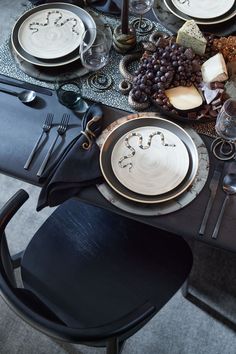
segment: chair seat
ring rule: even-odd
[[[75,198],[64,203],[50,216],[34,236],[25,251],[23,256],[21,268],[23,284],[26,289],[30,290],[64,322],[67,326],[77,328],[100,326],[111,322],[130,312],[147,301],[155,305],[157,311],[169,300],[180,287],[188,275],[192,264],[192,254],[187,244],[181,237],[158,230],[150,226],[120,216],[99,208],[81,203]]]

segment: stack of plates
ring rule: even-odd
[[[57,3],[45,4],[32,9],[23,14],[17,21],[13,29],[11,36],[12,47],[16,54],[28,63],[43,67],[57,67],[69,64],[79,59],[79,47],[82,40],[82,36],[84,31],[89,28],[95,28],[96,24],[90,14],[81,8],[71,4],[63,3]],[[91,35],[89,45],[93,44],[95,34]]]
[[[198,169],[198,154],[197,149],[191,137],[178,125],[170,121],[160,118],[148,117],[146,118],[139,118],[128,121],[120,125],[109,134],[102,146],[100,156],[100,164],[103,175],[106,181],[113,190],[127,199],[138,203],[153,204],[165,202],[173,199],[182,194],[192,184]]]
[[[179,18],[186,21],[187,20],[194,19],[196,23],[203,25],[212,25],[222,23],[232,18],[236,15],[236,7],[235,0],[226,0],[222,1],[208,0],[203,1],[195,0],[164,0],[164,2],[169,11]]]

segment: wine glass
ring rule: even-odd
[[[80,57],[82,65],[90,71],[96,72],[88,77],[88,83],[91,87],[99,90],[103,90],[108,88],[112,84],[112,79],[108,75],[98,71],[102,68],[108,63],[109,59],[110,43],[107,39],[103,31],[97,28],[89,28],[84,32],[81,44],[80,45]],[[91,38],[95,38],[93,43],[91,45]]]
[[[131,12],[135,14],[140,15],[139,19],[134,19],[132,22],[133,27],[140,33],[144,34],[150,31],[153,27],[153,22],[145,18],[143,18],[143,15],[149,11],[153,6],[154,2],[154,0],[129,0],[129,8]]]
[[[219,137],[215,139],[212,145],[212,150],[215,156],[222,160],[228,160],[235,157],[236,130],[236,100],[229,97],[224,103],[217,117],[216,122],[215,129]]]

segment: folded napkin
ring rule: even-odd
[[[67,0],[67,3],[78,5],[80,7],[88,6],[102,12],[107,14],[119,16],[121,14],[121,10],[115,2],[116,1],[110,0]],[[32,4],[37,5],[49,3],[58,2],[58,0],[29,0]]]
[[[93,104],[84,115],[82,122],[82,131],[65,149],[55,162],[45,170],[44,174],[40,177],[39,182],[44,184],[40,193],[36,210],[39,211],[47,206],[55,206],[74,196],[76,196],[83,187],[98,183],[102,181],[102,176],[99,163],[99,148],[94,139],[99,135],[102,130],[102,119],[103,113],[100,104]]]

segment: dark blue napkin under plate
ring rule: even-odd
[[[102,181],[102,175],[99,163],[99,155],[100,151],[95,141],[96,138],[102,130],[102,119],[103,113],[100,104],[93,104],[84,115],[82,122],[82,131],[65,149],[56,161],[46,169],[39,181],[43,186],[38,199],[37,212],[47,206],[55,206],[74,196],[78,195],[81,188],[98,183]]]

